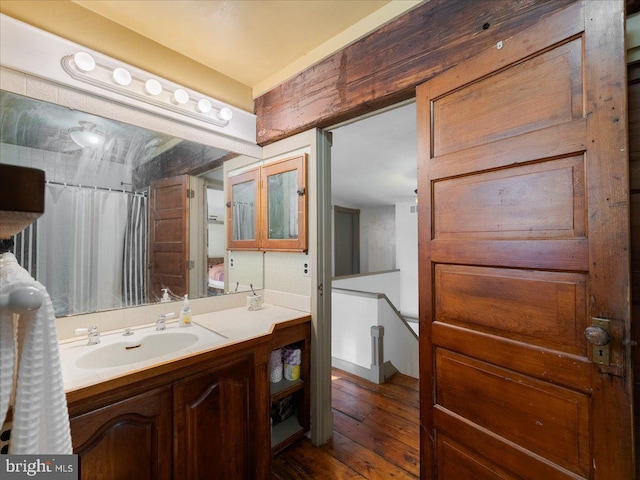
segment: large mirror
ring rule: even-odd
[[[15,237],[14,252],[21,265],[46,287],[53,300],[56,316],[64,316],[156,302],[161,300],[164,286],[169,299],[174,300],[186,293],[192,298],[240,291],[239,285],[263,286],[263,266],[253,261],[250,269],[234,269],[236,278],[241,271],[244,278],[225,279],[225,265],[230,257],[225,248],[225,200],[222,163],[234,153],[4,91],[0,91],[0,162],[45,170],[47,182],[45,189],[45,213],[38,221]],[[181,214],[172,202],[186,204],[176,193],[176,181],[185,181],[189,205]],[[189,249],[184,266],[168,253],[175,248]],[[176,246],[182,236],[191,240],[190,245]],[[171,219],[166,216],[169,209],[175,216]],[[179,225],[187,225],[186,236]]]

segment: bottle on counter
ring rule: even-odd
[[[168,294],[168,290],[167,288],[163,288],[162,290],[163,294],[161,298],[161,303],[170,302],[171,300]]]
[[[189,303],[188,294],[184,295],[183,307],[180,314],[179,325],[182,327],[191,326],[192,318],[191,308]]]

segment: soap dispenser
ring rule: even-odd
[[[161,303],[169,302],[171,301],[169,296],[168,293],[168,288],[162,288],[163,294],[161,298]]]
[[[180,314],[179,325],[182,327],[190,326],[192,319],[191,309],[188,297],[188,293],[184,295],[183,307]]]

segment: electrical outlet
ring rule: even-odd
[[[305,258],[302,263],[303,271],[303,276],[308,277],[310,276],[310,260],[307,258]]]
[[[229,269],[233,269],[234,267],[234,259],[230,254],[229,259]]]

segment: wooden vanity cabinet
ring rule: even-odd
[[[163,480],[172,478],[172,451],[171,447],[172,429],[171,407],[172,395],[170,387],[163,387],[146,392],[72,418],[70,422],[74,453],[78,454],[80,459],[80,476],[81,480],[110,479]]]
[[[251,357],[246,356],[177,382],[173,384],[174,404],[174,479],[255,479],[256,464],[252,449],[251,425],[255,425],[255,412],[251,407],[253,392],[253,362]]]
[[[67,393],[73,449],[79,457],[81,480],[218,480],[265,480],[269,478],[271,455],[290,444],[308,431],[310,423],[310,316],[274,325],[272,333],[173,362],[169,362]],[[292,344],[300,345],[302,349],[301,379],[293,382],[284,381],[270,390],[268,364],[271,350]],[[291,394],[295,405],[295,414],[290,421],[274,427],[270,443],[269,417],[271,404]]]
[[[189,365],[154,374],[141,372],[135,382],[125,384],[123,378],[116,380],[120,384],[111,391],[101,386],[94,394],[85,396],[84,401],[69,402],[71,430],[74,452],[79,455],[81,480],[175,479],[180,480],[217,480],[268,479],[270,452],[268,441],[268,412],[266,405],[268,396],[265,378],[269,342],[266,336],[262,341],[252,342],[252,346],[230,354],[205,353],[205,361],[184,360]],[[169,363],[159,369],[172,367]]]

